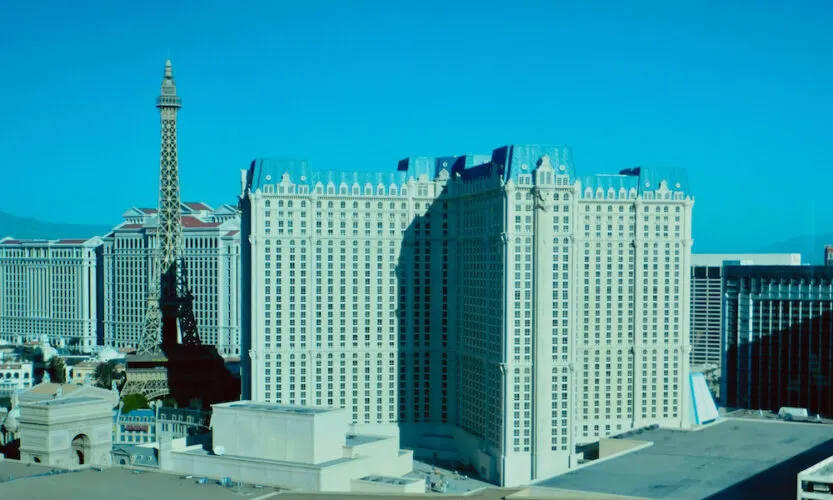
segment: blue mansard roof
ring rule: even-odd
[[[312,186],[319,182],[325,185],[331,182],[335,185],[343,183],[350,185],[357,183],[361,186],[371,183],[374,187],[381,183],[387,185],[394,184],[401,185],[407,182],[408,177],[407,172],[398,171],[382,172],[339,171],[335,170],[317,170],[309,167],[309,163],[305,160],[277,159],[258,159],[253,161],[248,174],[248,184],[252,192],[267,184],[273,184],[281,182],[282,176],[287,173],[294,184],[306,184]]]
[[[571,183],[580,179],[583,189],[590,188],[594,191],[600,188],[606,192],[611,189],[615,191],[635,189],[639,195],[657,190],[664,180],[669,191],[684,192],[686,196],[691,196],[690,187],[685,169],[675,168],[639,167],[621,170],[619,174],[601,174],[576,177],[571,152],[569,146],[539,145],[507,145],[494,150],[491,155],[473,154],[458,156],[426,157],[410,157],[399,161],[396,170],[384,172],[373,172],[322,170],[312,169],[307,160],[279,159],[258,159],[253,161],[248,172],[248,186],[253,192],[267,184],[278,184],[286,173],[292,183],[313,186],[319,182],[325,185],[331,182],[336,185],[343,183],[347,185],[404,185],[410,178],[417,179],[424,176],[431,180],[436,179],[444,169],[453,177],[458,174],[465,180],[487,177],[495,170],[503,176],[504,181],[513,180],[517,183],[519,175],[532,173],[543,156],[547,155],[556,173],[568,174]]]
[[[426,175],[430,179],[436,178],[444,168],[451,175],[462,172],[476,165],[482,164],[490,161],[490,155],[474,154],[468,154],[461,156],[427,157],[414,157],[401,160],[398,165],[398,171],[407,172],[409,178],[411,177],[418,178],[422,175]]]
[[[637,167],[623,170],[619,174],[639,177],[638,192],[641,194],[647,191],[653,191],[659,188],[662,182],[665,181],[669,190],[674,191],[683,191],[686,195],[690,195],[691,193],[686,170],[682,168],[656,167]]]
[[[580,176],[579,179],[581,182],[582,189],[590,188],[594,191],[600,188],[606,192],[610,189],[618,192],[621,188],[627,191],[631,189],[638,189],[639,178],[631,175],[611,174],[595,174],[597,175]]]
[[[511,179],[517,182],[519,175],[532,172],[537,166],[540,159],[545,155],[549,156],[550,162],[557,173],[566,173],[573,182],[575,174],[570,148],[566,146],[544,145],[509,145],[493,150],[491,161],[500,168],[506,181]],[[565,171],[560,171],[561,164],[565,167]]]
[[[677,168],[636,167],[623,170],[618,174],[599,174],[579,177],[583,190],[589,188],[595,191],[600,188],[606,192],[611,189],[617,192],[621,189],[628,191],[634,189],[639,195],[659,189],[664,180],[668,189],[673,192],[682,192],[686,195],[691,195],[686,170]]]

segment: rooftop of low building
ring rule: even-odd
[[[652,442],[652,446],[597,462],[592,462],[574,471],[537,483],[542,486],[603,493],[612,493],[649,498],[697,499],[790,498],[795,497],[795,481],[799,472],[833,455],[833,432],[830,426],[822,424],[778,421],[759,418],[737,418],[729,417],[695,431],[680,431],[660,429],[644,432],[633,439]]]
[[[457,492],[441,495],[410,494],[328,493],[290,491],[250,484],[237,485],[234,481],[231,487],[222,486],[217,479],[161,472],[145,469],[116,467],[87,469],[75,472],[10,460],[0,460],[0,496],[11,498],[82,498],[86,500],[111,500],[116,496],[121,500],[178,500],[186,498],[198,498],[202,500],[233,500],[243,498],[254,500],[358,500],[398,498],[422,499],[434,497],[446,500],[479,500],[522,499],[572,500],[587,499],[610,500],[625,500],[627,497],[544,488],[499,488],[490,486],[463,493]]]

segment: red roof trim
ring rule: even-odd
[[[140,229],[144,227],[144,225],[142,224],[125,224],[118,228],[119,229]]]
[[[234,236],[240,232],[237,230],[231,230],[233,231],[229,231],[225,236],[231,237],[229,236]]]
[[[182,222],[182,227],[187,228],[213,228],[217,227],[221,224],[217,222],[207,223],[202,221],[192,216],[185,216],[181,218]]]

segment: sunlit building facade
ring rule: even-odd
[[[99,279],[102,243],[101,238],[48,240],[21,240],[8,237],[0,240],[0,339],[11,344],[47,340],[53,347],[65,347],[75,352],[92,353],[100,339],[101,284]]]
[[[216,345],[219,353],[225,357],[239,357],[240,332],[239,285],[239,213],[235,207],[224,205],[215,209],[203,203],[182,203],[183,256],[187,265],[188,280],[194,294],[194,311],[202,343]],[[147,308],[148,286],[152,277],[150,268],[151,254],[158,246],[156,209],[132,208],[123,214],[125,221],[104,238],[103,253],[104,307],[103,325],[105,345],[121,349],[136,348],[141,340]]]
[[[487,155],[403,159],[394,173],[317,172],[302,161],[256,160],[245,176],[242,198],[242,273],[251,280],[243,291],[243,397],[284,404],[317,404],[347,407],[355,424],[398,429],[405,445],[426,456],[461,460],[474,466],[483,477],[508,486],[551,476],[577,465],[576,446],[652,422],[674,428],[689,427],[688,345],[689,283],[692,199],[684,171],[635,168],[616,175],[576,176],[567,147],[507,146]]]

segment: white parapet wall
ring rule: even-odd
[[[214,405],[212,419],[214,446],[222,446],[227,454],[309,464],[317,464],[341,458],[343,453],[340,447],[332,443],[343,443],[349,427],[346,410],[337,408],[277,405],[247,401]]]
[[[380,488],[398,486],[395,491],[416,491],[410,479],[400,478],[413,470],[413,451],[400,450],[398,436],[357,434],[350,428],[346,411],[342,409],[283,405],[240,401],[213,405],[212,446],[187,446],[185,440],[163,440],[160,444],[160,467],[165,470],[219,479],[228,477],[235,481],[313,491],[347,492],[353,490],[352,480],[370,477],[388,478],[380,481]],[[373,487],[373,481],[363,481],[369,489]]]
[[[798,500],[826,500],[833,499],[833,455],[823,461],[816,464],[800,472],[797,477],[797,496]]]

